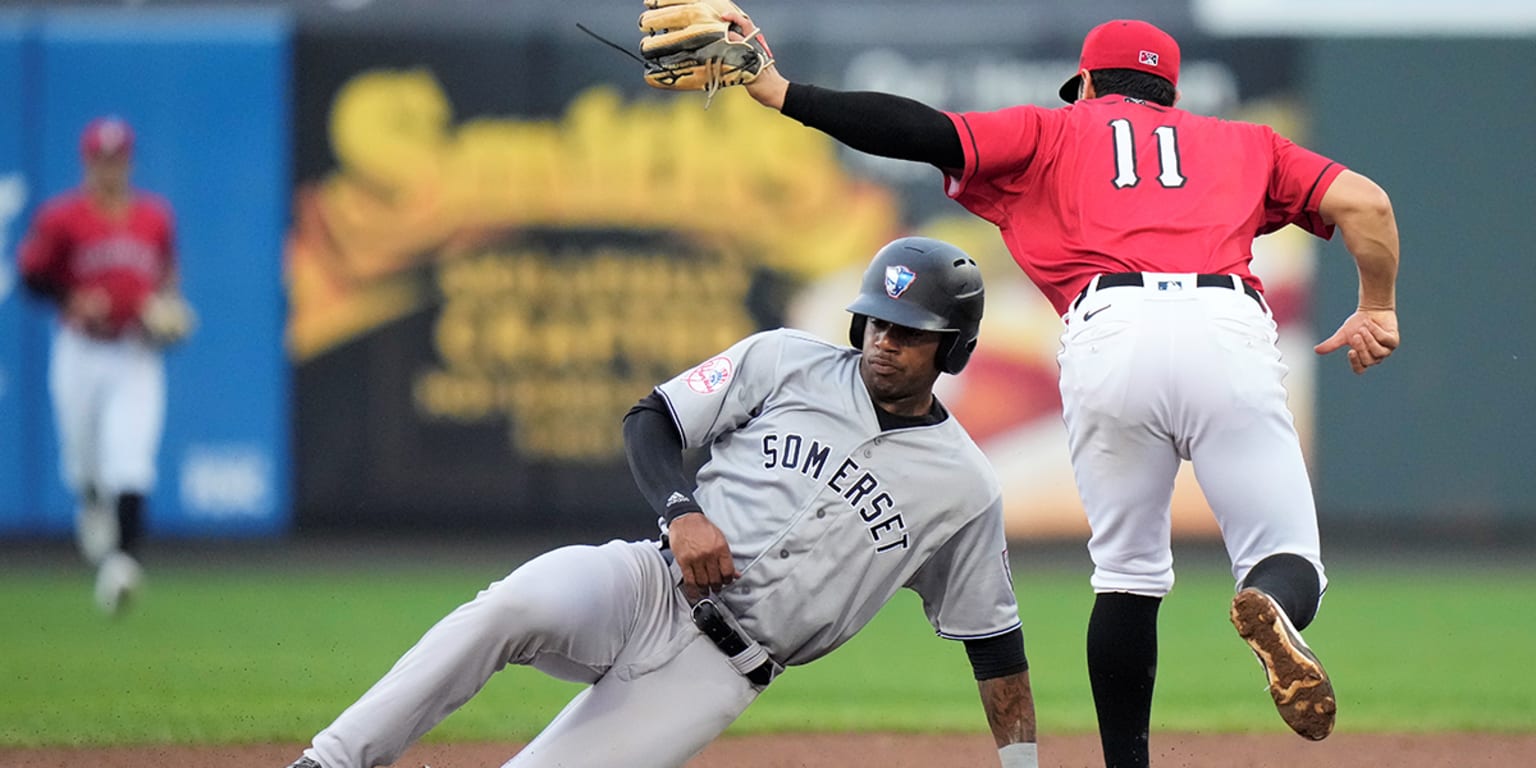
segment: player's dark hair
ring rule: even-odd
[[[1128,69],[1103,69],[1090,71],[1096,96],[1116,94],[1170,107],[1174,105],[1176,94],[1175,86],[1167,79],[1149,73]]]

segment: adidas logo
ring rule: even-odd
[[[688,497],[679,492],[673,492],[666,501],[666,506],[669,507],[681,503],[685,503],[689,501]]]

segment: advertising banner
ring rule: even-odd
[[[941,379],[940,396],[969,428],[1004,478],[1011,534],[1081,535],[1085,528],[1066,456],[1054,357],[1062,322],[1012,262],[994,229],[945,199],[936,169],[860,156],[730,90],[707,105],[701,94],[663,94],[641,85],[637,66],[596,43],[392,30],[304,33],[298,45],[295,220],[287,251],[291,308],[288,341],[295,365],[299,514],[306,523],[571,527],[642,533],[655,530],[632,485],[622,451],[621,417],[655,385],[753,331],[788,324],[837,342],[847,339],[847,303],[872,252],[894,237],[917,233],[954,241],[979,259],[988,279],[989,309],[977,354],[963,376]],[[986,109],[1027,102],[1048,103],[1075,66],[1075,42],[985,45],[960,52],[934,44],[837,52],[793,37],[773,41],[781,59],[821,86],[900,92],[944,109]],[[1186,45],[1186,104],[1199,111],[1270,122],[1293,136],[1305,129],[1291,91],[1295,50],[1280,41],[1248,45],[1193,40]],[[1286,336],[1311,347],[1304,316],[1313,247],[1299,231],[1268,238],[1256,264]],[[1182,479],[1175,500],[1181,534],[1214,534],[1214,525],[1191,478]],[[1293,403],[1305,433],[1309,424],[1310,352],[1291,354]]]

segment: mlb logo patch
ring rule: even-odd
[[[888,266],[885,275],[884,285],[886,293],[892,298],[899,298],[912,284],[915,280],[916,274],[907,267],[900,265]]]
[[[1159,65],[1159,57],[1157,53],[1144,50],[1139,51],[1139,61],[1141,64],[1155,67]]]

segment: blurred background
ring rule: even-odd
[[[859,156],[731,91],[713,99],[647,89],[635,63],[582,33],[577,22],[632,48],[640,3],[611,0],[319,0],[269,3],[0,2],[0,353],[0,539],[22,543],[69,540],[73,508],[60,480],[45,377],[51,314],[16,284],[15,247],[39,201],[78,183],[78,131],[94,115],[121,114],[137,129],[136,183],[167,198],[176,212],[184,289],[202,318],[198,335],[168,356],[169,411],[149,520],[150,539],[265,540],[362,532],[576,537],[653,536],[654,519],[634,490],[619,440],[621,415],[653,386],[754,330],[789,325],[840,341],[859,272],[877,247],[905,233],[949,238],[977,255],[989,278],[989,312],[972,366],[940,390],[1004,478],[1010,535],[1031,540],[1086,540],[1065,450],[1055,379],[1059,320],[1010,260],[995,231],[945,198],[935,169]],[[1316,360],[1310,349],[1354,309],[1355,267],[1342,247],[1287,230],[1259,241],[1254,262],[1282,328],[1292,406],[1305,442],[1326,542],[1536,544],[1536,261],[1536,102],[1536,6],[1528,2],[1268,2],[1232,0],[855,2],[766,1],[748,5],[791,80],[904,94],[948,110],[987,110],[1020,103],[1054,104],[1087,29],[1110,17],[1147,18],[1183,44],[1182,107],[1265,124],[1376,179],[1394,198],[1403,245],[1399,306],[1405,344],[1389,364],[1357,379],[1341,356]],[[1213,520],[1191,476],[1176,492],[1176,531],[1189,541],[1215,537]]]

